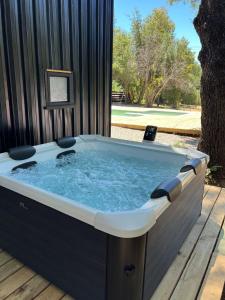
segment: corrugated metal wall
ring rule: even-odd
[[[65,135],[77,135],[81,133],[96,133],[106,135],[110,135],[111,93],[111,77],[113,10],[113,0],[0,0],[0,143],[0,152],[6,151],[10,147],[18,145],[44,143]],[[50,110],[45,109],[46,101],[46,86],[45,75],[46,69],[57,69],[72,70],[74,77],[74,87],[75,103],[74,107]]]

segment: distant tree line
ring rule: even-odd
[[[156,9],[147,17],[143,19],[137,10],[133,15],[131,19],[132,28],[130,33],[123,31],[119,28],[115,27],[114,31],[113,62],[113,91],[123,91],[128,102],[143,105],[150,107],[155,103],[164,103],[176,107],[182,103],[185,104],[199,105],[200,101],[199,90],[201,73],[201,69],[195,58],[195,54],[189,47],[188,41],[184,38],[180,39],[175,39],[175,25],[170,19],[165,9]]]

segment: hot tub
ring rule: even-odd
[[[161,144],[148,142],[136,143],[91,135],[72,138],[64,138],[54,142],[33,147],[29,146],[15,148],[0,155],[0,247],[4,249],[78,300],[149,300],[160,281],[178,252],[181,246],[201,212],[205,175],[208,158],[205,154],[195,151],[176,149]]]

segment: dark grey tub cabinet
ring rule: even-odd
[[[149,300],[178,252],[181,246],[201,212],[205,172],[205,168],[201,169],[189,185],[176,195],[170,205],[159,217],[151,229],[144,235],[133,238],[120,238],[103,232],[85,223],[4,187],[0,187],[0,247],[4,249],[53,283],[67,292],[77,300]]]
[[[28,144],[35,145],[48,142],[64,136],[95,133],[110,136],[111,96],[112,37],[113,23],[113,0],[0,0],[0,152],[6,152],[8,148]],[[64,75],[70,79],[68,83],[69,95],[68,103],[59,101],[53,105],[49,105],[49,72],[57,76]]]

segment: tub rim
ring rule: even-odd
[[[4,172],[0,172],[0,185],[5,188],[9,189],[24,196],[57,210],[65,214],[75,218],[88,224],[95,228],[111,235],[123,238],[133,238],[143,235],[153,227],[158,218],[171,204],[168,197],[164,196],[156,199],[150,199],[140,208],[128,211],[116,212],[105,212],[80,203],[79,202],[56,194],[20,181],[14,178],[11,178],[4,175],[5,169]],[[97,141],[135,147],[138,149],[150,149],[184,155],[189,159],[200,158],[202,168],[206,168],[206,165],[209,159],[207,155],[196,150],[177,148],[172,147],[167,145],[154,142],[144,142],[140,143],[109,138],[96,135],[85,135],[76,137],[76,144],[68,149],[76,149],[77,144]],[[36,150],[36,154],[32,157],[24,160],[20,160],[20,163],[28,162],[40,155],[53,150],[54,154],[62,152],[55,142],[34,146]],[[192,169],[186,172],[179,173],[176,177],[181,184],[181,192],[189,185],[196,175]],[[0,155],[0,165],[8,164],[8,168],[17,163],[11,159],[7,152]]]

